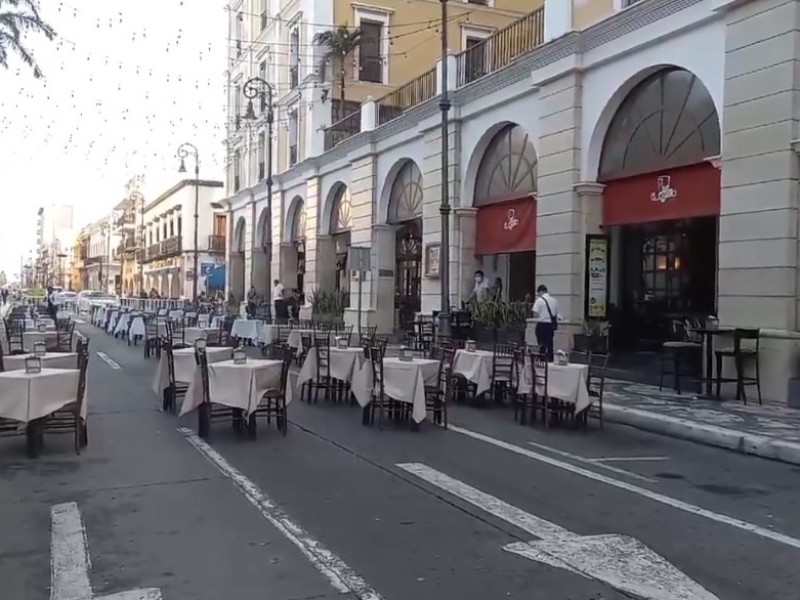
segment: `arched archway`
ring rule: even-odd
[[[265,299],[269,297],[269,290],[270,282],[269,280],[271,240],[271,225],[269,221],[269,212],[266,206],[261,211],[258,218],[255,233],[255,243],[252,254],[253,268],[253,280],[252,284],[261,298]]]
[[[347,258],[351,239],[352,211],[351,198],[349,188],[342,182],[336,182],[329,190],[320,230],[321,235],[318,247],[318,271],[319,279],[318,284],[321,290],[335,290],[344,294],[344,307],[349,306],[350,279],[347,272]]]
[[[473,193],[473,205],[476,209],[475,256],[484,277],[480,284],[476,283],[473,291],[478,298],[500,297],[520,301],[535,294],[536,241],[538,156],[528,133],[516,123],[507,123],[496,132],[486,147],[477,168]]]
[[[230,276],[229,294],[235,302],[239,303],[243,301],[245,297],[245,259],[246,237],[246,221],[244,217],[240,217],[236,220],[233,230],[233,242],[231,246],[230,259]]]
[[[306,267],[305,263],[306,249],[306,216],[304,200],[300,195],[293,197],[287,208],[281,253],[281,282],[285,288],[284,298],[288,297],[293,293],[297,293],[300,299],[300,303],[304,304],[304,279]],[[288,317],[276,305],[276,317],[280,319]]]
[[[395,288],[394,303],[396,315],[395,325],[402,329],[412,329],[417,314],[421,309],[422,263],[422,211],[424,198],[422,173],[416,163],[407,158],[397,172],[389,190],[387,213],[387,223],[396,226],[395,243]]]
[[[676,67],[665,67],[644,76],[623,98],[605,133],[599,159],[598,180],[605,184],[602,221],[612,240],[611,272],[619,273],[617,285],[611,288],[609,300],[626,316],[615,325],[615,340],[632,350],[647,346],[648,341],[659,343],[670,336],[675,319],[703,317],[716,312],[716,264],[720,194],[720,172],[709,159],[720,154],[720,124],[715,104],[705,85],[690,71]]]

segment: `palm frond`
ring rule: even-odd
[[[35,78],[41,78],[43,74],[32,54],[23,43],[24,34],[31,32],[44,35],[48,40],[52,40],[56,35],[55,30],[40,17],[38,0],[0,0],[0,66],[8,68],[8,56],[10,51],[18,55],[25,64],[32,68]]]

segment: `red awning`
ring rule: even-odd
[[[536,247],[536,231],[537,209],[536,200],[526,196],[525,198],[479,207],[476,218],[476,232],[475,255],[481,255],[511,253],[529,251],[534,251]]]
[[[699,164],[604,182],[606,186],[603,196],[603,225],[619,225],[720,215],[720,171],[707,161]]]

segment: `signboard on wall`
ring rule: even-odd
[[[606,235],[586,235],[585,267],[585,319],[608,319],[608,313],[610,278],[609,270],[610,264],[610,237]]]

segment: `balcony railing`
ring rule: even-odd
[[[136,225],[136,217],[135,213],[131,212],[127,212],[122,215],[116,220],[116,224],[119,228],[125,225]]]
[[[520,56],[529,52],[544,43],[544,9],[540,8],[497,32],[487,39],[457,55],[457,83],[458,87],[464,86],[504,67]]]
[[[333,123],[330,127],[325,129],[324,136],[325,151],[328,151],[346,139],[359,133],[361,129],[361,113],[360,109]]]
[[[382,125],[396,118],[407,110],[432,98],[437,95],[436,76],[437,70],[434,68],[400,87],[377,101],[378,125]]]
[[[160,253],[161,256],[164,257],[176,254],[181,252],[182,246],[182,238],[178,236],[173,236],[161,242]]]
[[[152,260],[156,258],[160,255],[160,243],[157,242],[147,247],[147,260]]]
[[[226,239],[224,235],[209,235],[208,240],[208,250],[214,252],[224,252],[226,248]]]

